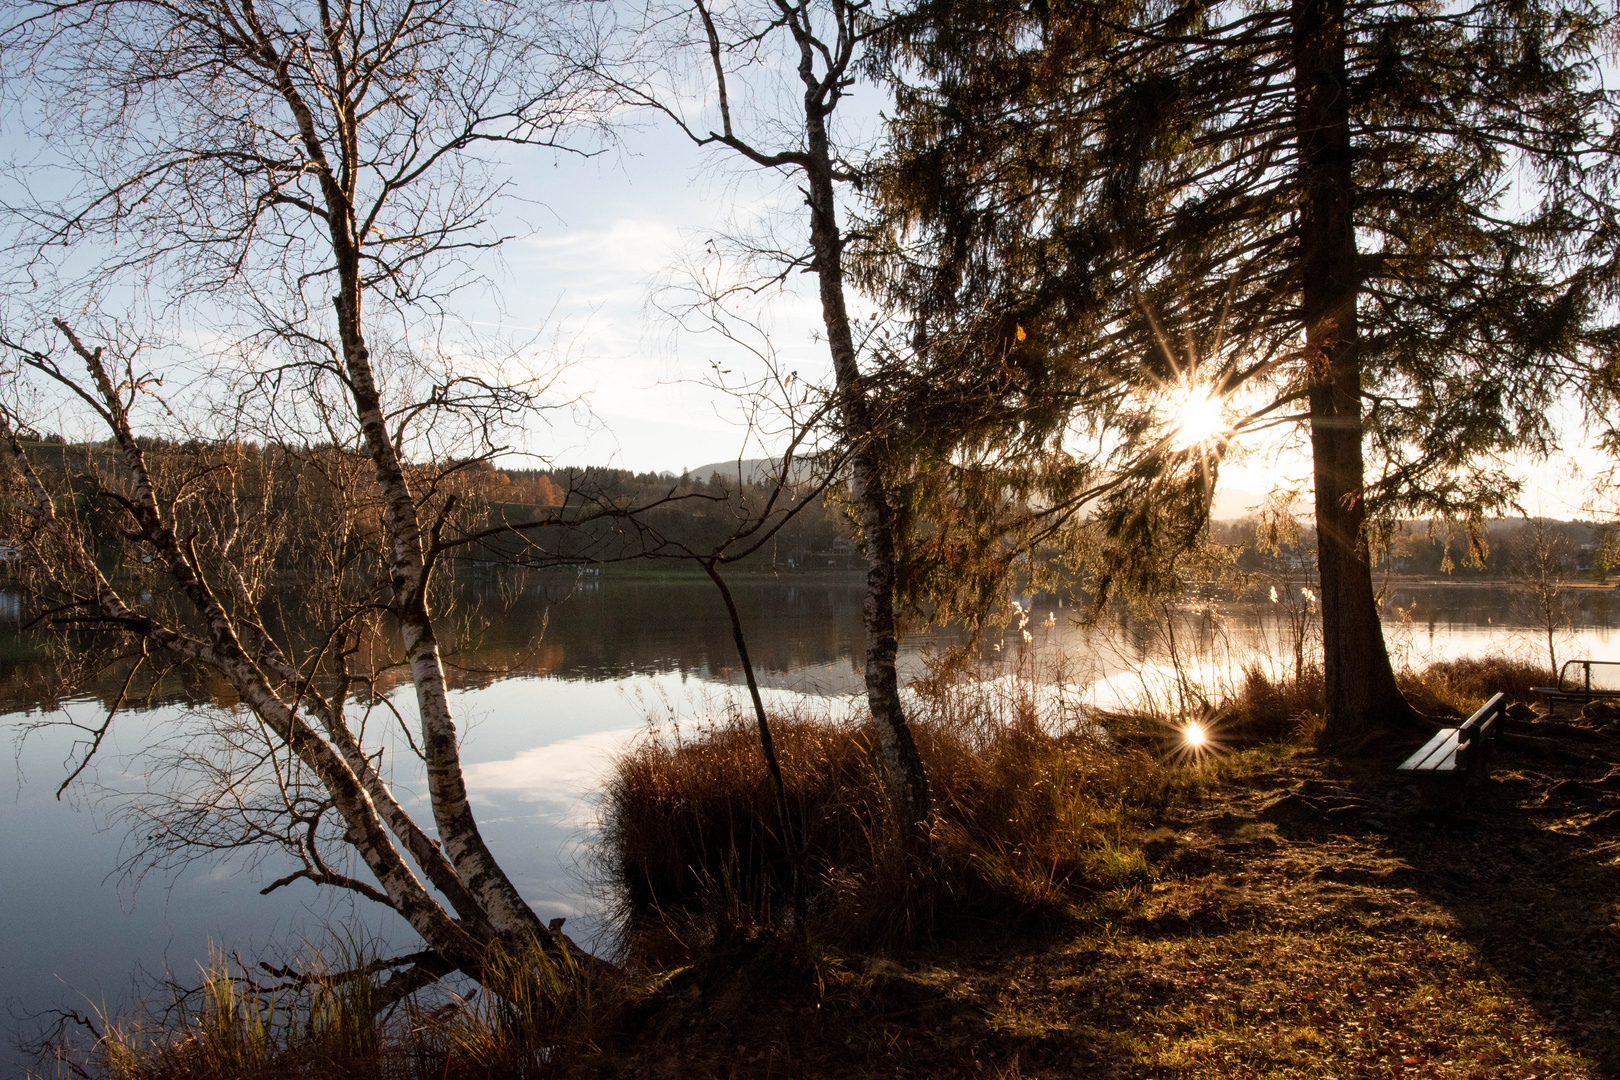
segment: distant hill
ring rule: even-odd
[[[709,463],[686,470],[694,480],[707,481],[712,474],[717,473],[724,479],[735,480],[739,478],[752,483],[765,482],[772,478],[779,463],[779,459],[753,458]],[[795,484],[810,479],[810,470],[808,464],[801,460],[795,460],[790,478]]]

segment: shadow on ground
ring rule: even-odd
[[[1521,721],[1497,757],[1491,779],[1470,787],[1460,810],[1426,814],[1413,792],[1392,784],[1391,803],[1403,796],[1409,801],[1385,840],[1390,851],[1409,867],[1410,887],[1452,916],[1485,965],[1533,1008],[1540,1019],[1604,1076],[1620,1076],[1620,822],[1620,738],[1594,724]],[[1362,789],[1376,792],[1380,786],[1369,778]]]
[[[1043,929],[987,927],[971,941],[906,959],[829,958],[816,978],[789,977],[785,993],[769,956],[733,956],[706,973],[689,970],[674,977],[623,1045],[586,1068],[596,1075],[664,1076],[1242,1078],[1441,1080],[1620,1076],[1620,739],[1595,723],[1519,721],[1489,780],[1468,791],[1461,809],[1430,812],[1395,769],[1407,748],[1391,745],[1387,757],[1338,761],[1285,750],[1222,768],[1151,822],[1143,840],[1153,871],[1085,902],[1072,921]]]

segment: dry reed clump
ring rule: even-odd
[[[1309,742],[1321,729],[1325,707],[1325,685],[1321,667],[1309,664],[1295,675],[1273,679],[1257,664],[1250,664],[1219,704],[1195,716],[1172,717],[1150,710],[1109,715],[1108,729],[1121,737],[1167,754],[1179,739],[1183,723],[1190,718],[1202,723],[1215,743],[1226,751],[1273,742]],[[1543,666],[1501,656],[1486,656],[1435,662],[1420,670],[1400,669],[1396,675],[1401,692],[1419,713],[1438,718],[1465,717],[1496,692],[1507,692],[1510,702],[1534,702],[1530,687],[1546,684],[1555,677]]]
[[[1325,706],[1325,687],[1321,669],[1311,664],[1296,676],[1272,681],[1257,665],[1245,668],[1243,681],[1215,713],[1211,721],[1223,745],[1234,748],[1275,741],[1305,741],[1319,730]],[[1501,656],[1485,656],[1435,662],[1420,670],[1400,669],[1396,680],[1403,694],[1416,710],[1431,717],[1465,717],[1496,692],[1507,692],[1510,701],[1532,702],[1531,686],[1546,685],[1552,674],[1542,666]]]
[[[1417,709],[1431,715],[1459,717],[1468,715],[1496,693],[1505,691],[1512,702],[1532,703],[1536,700],[1530,692],[1532,686],[1549,684],[1556,679],[1555,674],[1542,665],[1501,656],[1485,656],[1435,662],[1419,673],[1407,671],[1398,674],[1398,682],[1402,691]]]
[[[1320,729],[1325,705],[1325,688],[1321,669],[1313,665],[1294,676],[1270,677],[1258,663],[1242,666],[1236,679],[1225,683],[1222,694],[1210,703],[1200,692],[1179,706],[1158,701],[1130,709],[1099,713],[1099,720],[1117,743],[1139,746],[1163,757],[1175,757],[1186,752],[1185,735],[1189,723],[1197,723],[1212,747],[1224,752],[1278,742],[1306,742]]]
[[[383,1009],[387,968],[346,954],[330,966],[318,962],[296,976],[285,970],[271,978],[217,953],[212,956],[200,988],[176,995],[166,1009],[130,1018],[105,1018],[93,1046],[53,1046],[56,1071],[100,1080],[321,1080],[336,1076],[398,1080],[519,1080],[548,1073],[564,1055],[588,1041],[596,1003],[588,975],[566,959],[552,959],[536,944],[514,952],[493,947],[484,958],[477,986],[463,995],[441,986],[432,1002],[413,999]]]
[[[554,1072],[553,1066],[574,1052],[589,1046],[594,1023],[601,1015],[603,1001],[588,972],[577,966],[569,955],[554,957],[534,942],[520,951],[491,948],[483,958],[477,990],[464,998],[457,997],[433,1011],[412,1003],[398,1057],[417,1074],[483,1080],[521,1080]]]
[[[112,1080],[174,1080],[223,1077],[255,1078],[369,1074],[381,1047],[381,1033],[374,1020],[378,980],[360,964],[354,972],[288,982],[280,979],[261,980],[220,953],[212,953],[200,986],[190,993],[177,993],[162,1014],[106,1019],[99,1038],[73,1070],[77,1075],[104,1076]],[[63,1046],[63,1059],[75,1057]]]
[[[1217,712],[1217,731],[1222,743],[1229,746],[1247,746],[1307,737],[1319,729],[1325,708],[1325,684],[1321,667],[1309,664],[1294,676],[1273,680],[1256,664],[1245,668],[1242,683]]]
[[[1139,818],[1168,797],[1167,771],[1153,754],[1108,744],[1081,717],[1025,681],[948,676],[922,687],[912,714],[916,739],[932,780],[936,806],[932,866],[908,876],[891,845],[895,834],[874,760],[871,725],[803,715],[776,716],[772,725],[805,876],[809,930],[828,944],[869,947],[895,943],[928,928],[1057,914],[1087,894],[1145,880],[1148,866],[1129,841]],[[628,952],[642,963],[677,963],[738,935],[746,936],[790,922],[795,845],[785,842],[754,726],[736,716],[684,737],[655,732],[620,758],[606,789],[598,865],[619,906]]]

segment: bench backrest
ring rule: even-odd
[[[1595,661],[1583,659],[1567,660],[1560,668],[1557,686],[1560,691],[1572,693],[1577,692],[1591,693],[1593,689],[1592,682],[1592,668],[1620,668],[1620,662],[1610,661]],[[1577,669],[1577,680],[1574,686],[1569,684],[1568,675],[1572,667]]]
[[[1458,756],[1460,764],[1470,772],[1474,771],[1481,759],[1479,752],[1488,742],[1493,744],[1500,731],[1507,703],[1507,695],[1502,691],[1491,698],[1463,723],[1458,730]]]

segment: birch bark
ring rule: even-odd
[[[50,496],[29,461],[7,418],[0,413],[0,432],[34,499],[32,513],[39,532],[53,541],[39,556],[72,562],[68,569],[90,585],[94,605],[109,620],[138,628],[153,641],[176,654],[217,669],[272,731],[318,776],[346,823],[349,841],[377,879],[391,906],[439,953],[458,965],[477,961],[479,945],[429,895],[395,849],[363,785],[338,755],[280,698],[241,647],[231,627],[199,579],[158,510],[140,448],[133,439],[97,354],[86,360],[111,405],[110,412],[149,533],[147,540],[171,553],[180,583],[207,612],[212,641],[197,641],[130,609],[76,539],[65,535]]]
[[[288,62],[258,18],[250,0],[243,0],[243,12],[265,66],[274,72],[277,90],[294,118],[306,154],[318,173],[339,291],[333,302],[349,392],[383,503],[394,594],[390,608],[397,619],[415,691],[432,811],[444,853],[497,932],[514,940],[532,935],[546,941],[548,934],[487,847],[468,802],[459,754],[459,743],[427,597],[429,573],[416,503],[403,469],[399,450],[390,434],[364,330],[361,231],[356,212],[355,187],[362,163],[351,159],[361,147],[360,102],[344,96],[332,102],[339,135],[333,142],[339,158],[335,168],[314,113],[291,77]],[[340,41],[343,33],[328,18],[323,28],[328,42]],[[332,66],[341,73],[348,66],[340,55]],[[364,93],[363,86],[333,89]]]
[[[832,160],[823,103],[828,93],[814,74],[812,45],[802,41],[801,75],[807,86],[804,102],[807,139],[806,175],[811,217],[811,243],[818,275],[821,310],[834,370],[845,437],[851,447],[852,495],[859,509],[868,565],[863,610],[865,637],[864,680],[879,742],[879,758],[892,805],[907,843],[921,853],[928,847],[931,794],[928,777],[900,699],[897,670],[898,647],[895,615],[896,559],[892,517],[880,453],[881,439],[861,377],[846,304],[843,265],[843,237],[838,223]]]
[[[832,0],[819,10],[809,1],[772,0],[769,23],[737,28],[737,38],[752,52],[766,36],[782,31],[791,35],[794,62],[803,91],[799,116],[783,117],[802,137],[801,147],[769,153],[735,133],[725,63],[729,49],[705,0],[693,0],[712,65],[722,130],[699,134],[666,99],[626,86],[637,100],[669,115],[698,145],[722,144],[762,168],[795,170],[803,174],[810,217],[811,270],[817,274],[821,316],[834,373],[835,401],[852,471],[852,495],[859,512],[867,558],[867,586],[863,606],[865,640],[864,679],[878,740],[878,761],[905,850],[911,859],[926,859],[930,843],[931,792],[927,774],[899,696],[895,607],[896,569],[895,524],[884,479],[883,436],[863,379],[847,306],[843,234],[837,216],[836,184],[856,177],[838,158],[827,126],[852,78],[865,6],[845,0]],[[822,34],[815,25],[818,15],[831,21],[833,33]]]

